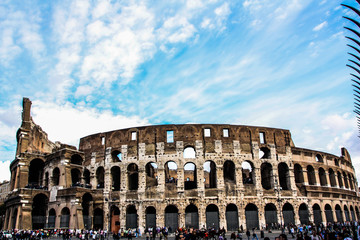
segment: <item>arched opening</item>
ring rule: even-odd
[[[174,185],[176,186],[177,182],[177,164],[173,161],[168,161],[165,165],[165,185],[167,185],[168,187],[169,184]]]
[[[224,181],[227,182],[235,183],[236,179],[235,174],[235,165],[233,161],[228,160],[224,162],[223,169]]]
[[[147,207],[145,212],[146,216],[146,229],[151,228],[157,227],[156,226],[156,209],[154,207],[150,206],[151,207]]]
[[[114,150],[114,152],[113,150],[111,154],[112,158],[112,161],[115,162],[121,162],[122,160],[122,153],[118,150]]]
[[[216,165],[213,161],[206,161],[204,164],[204,182],[205,188],[216,188],[217,186],[217,184]]]
[[[157,174],[158,168],[157,164],[152,162],[148,162],[145,167],[146,173],[146,188],[156,187],[158,184],[158,178]]]
[[[345,188],[349,188],[347,177],[346,173],[344,171],[343,174],[343,179]]]
[[[335,207],[335,210],[337,222],[341,222],[339,223],[343,222],[342,210],[340,206],[340,205],[337,204]]]
[[[40,159],[35,159],[30,162],[28,180],[28,187],[31,188],[40,188],[40,187],[42,184],[43,172],[44,166],[44,162]]]
[[[280,186],[282,189],[283,190],[289,190],[291,189],[290,185],[290,181],[289,168],[287,164],[283,162],[278,165],[278,173]]]
[[[48,190],[46,189],[48,189],[49,181],[49,174],[47,171],[45,174],[45,175],[44,189]]]
[[[56,217],[56,213],[55,208],[54,210],[53,208],[49,210],[48,223],[48,228],[55,228]]]
[[[69,228],[70,216],[70,212],[69,208],[65,207],[61,210],[60,224],[60,228]]]
[[[295,164],[294,167],[295,182],[298,183],[304,183],[304,179],[302,167],[298,164]]]
[[[18,208],[15,208],[15,209],[12,216],[12,222],[11,223],[12,229],[16,229],[16,223],[18,212]],[[4,238],[5,240],[5,237]]]
[[[189,146],[190,147],[186,147],[183,152],[183,157],[187,159],[188,158],[192,158],[190,159],[196,158],[196,156],[195,149],[193,147]]]
[[[251,230],[251,229],[255,228],[258,229],[259,227],[258,209],[257,206],[251,203],[247,205],[245,209],[246,225],[247,229]]]
[[[98,230],[103,229],[103,219],[104,213],[102,209],[98,208],[97,207],[94,211],[94,226],[93,226],[95,230]]]
[[[333,223],[334,221],[332,209],[330,205],[328,204],[326,204],[325,207],[325,214],[327,223]]]
[[[350,174],[348,174],[349,185],[351,190],[354,190],[353,180]]]
[[[46,224],[46,219],[48,204],[48,198],[43,194],[38,194],[33,198],[32,211],[32,228],[35,229],[40,229],[45,228]]]
[[[52,181],[53,185],[55,186],[59,185],[60,177],[60,172],[59,168],[55,167],[57,168],[54,168],[53,172]]]
[[[269,227],[273,227],[278,224],[277,215],[277,210],[275,205],[271,203],[267,204],[266,203],[265,210],[265,217],[266,225]]]
[[[345,220],[349,222],[350,220],[350,216],[348,208],[345,204],[344,207]]]
[[[194,163],[190,162],[189,162],[184,165],[184,180],[185,190],[197,189],[197,181],[196,166]]]
[[[316,181],[314,168],[310,165],[308,165],[307,168],[308,181],[309,185],[316,185]]]
[[[330,168],[329,171],[329,175],[330,183],[331,187],[336,187],[337,183],[336,185],[336,179],[335,174],[333,170],[333,169]]]
[[[350,206],[350,209],[351,221],[357,221],[356,218],[353,206]]]
[[[263,164],[262,162],[260,169],[261,167],[261,182],[262,186],[265,190],[269,190],[269,189],[273,188],[273,171],[271,163],[265,162]]]
[[[119,232],[120,226],[120,211],[118,207],[116,206],[112,206],[111,209],[111,232],[117,234]]]
[[[322,186],[326,186],[327,184],[326,174],[324,169],[323,168],[319,168],[318,172],[320,181],[320,185]]]
[[[259,150],[259,159],[269,159],[271,155],[270,152],[269,148],[265,147],[261,147]]]
[[[104,188],[104,172],[105,172],[103,167],[98,167],[96,173],[97,185],[97,189],[101,189]]]
[[[207,229],[212,228],[216,230],[220,229],[219,228],[219,210],[217,206],[213,204],[211,204],[207,206],[206,211],[206,221]]]
[[[131,205],[127,207],[126,212],[126,227],[127,229],[132,228],[130,229],[136,228],[138,227],[137,222],[137,210],[135,206],[133,205]]]
[[[248,161],[244,161],[242,164],[242,170],[243,184],[254,184],[255,174],[254,167],[252,163],[253,162]]]
[[[172,205],[168,205],[165,209],[165,226],[167,226],[170,233],[174,232],[178,227],[178,210],[176,206]]]
[[[71,170],[71,176],[72,182],[72,186],[81,186],[81,173],[79,169],[74,168],[72,169]]]
[[[237,231],[239,228],[238,207],[234,204],[228,204],[226,208],[226,216],[227,230],[230,231]]]
[[[295,224],[294,214],[294,210],[292,205],[289,203],[285,203],[283,206],[282,210],[284,222],[285,227],[286,226],[290,224]]]
[[[130,163],[132,164],[129,164],[127,169],[128,175],[128,189],[131,190],[138,190],[138,166],[134,163]]]
[[[120,189],[121,174],[120,167],[116,166],[115,166],[111,168],[111,174],[112,186],[112,190],[115,191],[119,191]]]
[[[93,199],[91,194],[87,193],[85,193],[82,197],[82,210],[84,226],[85,229],[91,229],[92,227],[92,217],[90,213],[92,213],[93,205]]]
[[[338,170],[337,174],[338,182],[340,188],[344,187],[343,186],[342,175]]]
[[[302,203],[299,208],[299,213],[300,223],[303,224],[308,224],[309,222],[309,213],[307,205],[304,203]]]
[[[199,229],[198,211],[198,208],[193,204],[191,204],[187,206],[185,210],[185,228],[190,228]]]
[[[360,214],[359,209],[356,205],[355,208],[355,213],[358,221],[360,221]]]
[[[89,170],[85,168],[83,174],[84,179],[85,183],[85,187],[87,188],[91,188],[90,179],[90,172]]]
[[[319,205],[318,204],[314,204],[313,207],[313,213],[314,219],[314,223],[317,225],[321,223],[322,223],[322,218],[321,209]]]
[[[82,165],[83,160],[81,156],[77,154],[75,154],[71,156],[70,163],[73,164],[78,165]]]
[[[316,160],[316,162],[323,162],[323,157],[319,154],[317,154],[315,158]]]

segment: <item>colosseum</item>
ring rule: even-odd
[[[224,228],[229,231],[236,230],[241,226],[245,228],[260,228],[266,225],[281,224],[297,224],[339,222],[360,220],[359,210],[360,204],[358,187],[350,156],[346,149],[342,147],[340,156],[314,150],[295,147],[289,130],[262,127],[222,124],[194,124],[145,126],[94,134],[80,139],[79,148],[48,140],[47,134],[31,119],[31,100],[23,98],[22,124],[17,133],[17,145],[16,156],[10,165],[11,177],[11,191],[6,201],[5,229],[41,229],[45,228],[102,229],[117,231],[121,228],[136,228],[143,232],[145,228],[156,226],[167,226],[171,232],[178,227],[209,228]]]

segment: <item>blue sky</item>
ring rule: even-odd
[[[348,42],[343,36],[351,34],[343,30],[343,26],[353,26],[341,16],[355,16],[339,4],[344,3],[356,6],[356,1],[312,0],[254,0],[232,1],[211,0],[165,1],[7,1],[1,0],[0,5],[0,160],[1,180],[9,178],[8,165],[14,159],[16,143],[15,135],[21,120],[21,97],[28,97],[33,101],[32,113],[34,121],[48,133],[50,140],[77,145],[79,138],[93,133],[141,125],[175,123],[222,123],[272,127],[290,129],[295,146],[319,150],[340,155],[340,147],[345,146],[349,151],[356,169],[360,168],[360,150],[353,104],[352,88],[347,63]]]

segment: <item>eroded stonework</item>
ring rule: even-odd
[[[17,147],[16,158],[11,164],[11,192],[6,202],[7,210],[5,220],[5,229],[17,228],[22,229],[49,228],[106,229],[117,231],[121,228],[139,228],[143,232],[145,228],[152,226],[167,226],[173,230],[177,227],[223,227],[228,230],[237,230],[241,225],[245,228],[261,227],[274,224],[296,224],[359,220],[359,198],[358,187],[349,153],[343,148],[340,156],[312,150],[295,147],[288,130],[271,128],[221,124],[194,124],[149,126],[118,130],[90,135],[80,139],[79,148],[57,142],[49,141],[45,132],[33,122],[30,114],[31,102],[24,97],[23,106],[22,124],[17,133]]]

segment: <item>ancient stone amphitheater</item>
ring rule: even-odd
[[[153,226],[168,226],[172,232],[176,227],[192,227],[196,228],[223,227],[229,231],[236,230],[241,226],[245,228],[261,227],[277,224],[294,224],[339,222],[360,220],[359,210],[360,204],[358,187],[350,156],[345,148],[341,149],[341,157],[319,151],[295,147],[288,130],[261,127],[221,124],[201,124],[167,125],[136,127],[95,134],[81,138],[79,148],[56,142],[49,141],[46,133],[32,121],[30,112],[31,101],[24,97],[23,104],[22,124],[17,133],[17,149],[16,156],[10,167],[11,173],[11,192],[6,201],[7,208],[4,228],[31,229],[45,228],[108,229],[115,232],[122,228],[138,228],[143,232],[145,228]]]

